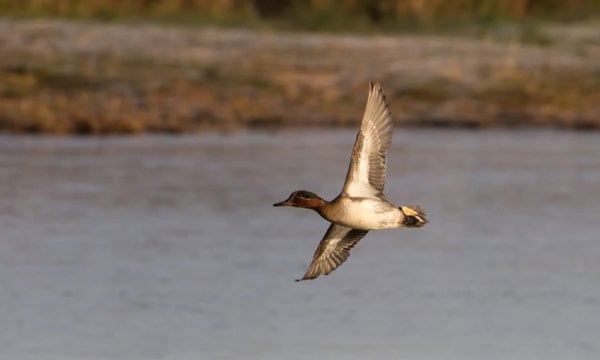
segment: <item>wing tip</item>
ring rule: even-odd
[[[387,99],[387,98],[379,81],[370,81],[370,92],[369,97],[373,96],[380,97],[382,102],[385,109],[389,109],[389,105]]]
[[[318,275],[313,277],[307,277],[306,275],[303,277],[298,279],[294,279],[295,282],[299,282],[308,280],[312,280],[316,278],[317,276],[318,278]]]
[[[381,85],[379,81],[370,80],[370,91],[377,89],[381,90]]]
[[[314,269],[311,269],[311,268],[310,264],[308,269],[302,277],[302,278],[295,279],[295,282],[297,282],[315,279],[316,278],[322,274],[318,271],[314,271]]]

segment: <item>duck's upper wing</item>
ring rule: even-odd
[[[345,261],[350,256],[350,251],[357,242],[367,234],[368,230],[359,230],[335,224],[331,224],[316,250],[312,261],[302,279],[298,279],[295,281],[313,279],[322,274],[327,275],[333,271]]]
[[[371,83],[370,90],[360,129],[355,142],[350,163],[343,190],[343,194],[353,197],[373,197],[383,194],[386,172],[386,159],[388,148],[391,142],[393,127],[391,115],[386,98],[379,83]]]

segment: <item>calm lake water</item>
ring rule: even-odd
[[[310,189],[330,199],[342,188],[355,131],[313,131],[211,135],[193,137],[65,138],[0,137],[0,349],[5,359],[414,359],[600,359],[600,133],[542,131],[442,131],[397,129],[388,160],[387,198],[398,204],[423,204],[431,222],[425,228],[371,232],[356,246],[349,260],[332,275],[301,283],[292,281],[303,274],[328,224],[314,213],[301,209],[271,207],[295,189]]]

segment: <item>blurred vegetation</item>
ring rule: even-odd
[[[504,21],[529,21],[536,19],[565,21],[586,19],[600,15],[600,0],[388,0],[163,0],[0,0],[0,12],[5,15],[20,16],[52,16],[103,19],[132,19],[139,18],[190,23],[210,23],[224,25],[269,26],[287,28],[317,30],[356,30],[360,31],[381,30],[427,30],[446,29],[457,25],[478,24],[484,26]]]
[[[504,126],[550,126],[579,129],[600,129],[600,0],[211,0],[0,0],[0,132],[104,134],[110,133],[228,131],[243,128],[269,128],[303,126],[356,126],[363,110],[366,87],[370,80],[380,80],[390,98],[395,121],[406,126],[477,127]],[[352,31],[370,35],[295,34],[287,31],[244,31],[198,27],[158,25],[153,22],[276,30]],[[371,36],[376,32],[415,33],[419,35]],[[101,21],[38,20],[37,17]],[[448,34],[469,36],[438,36]]]
[[[547,126],[575,129],[600,129],[600,33],[598,25],[547,25],[538,29],[539,35],[552,40],[551,44],[525,42],[521,39],[502,41],[487,38],[423,36],[380,36],[315,34],[180,27],[151,24],[124,24],[55,20],[0,20],[0,132],[103,134],[111,133],[229,131],[244,128],[316,127],[323,126],[356,126],[360,120],[369,81],[379,79],[389,97],[394,119],[399,125],[448,127]]]

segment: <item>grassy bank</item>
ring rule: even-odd
[[[0,28],[0,132],[106,134],[107,133],[226,131],[244,128],[327,126],[354,126],[360,120],[369,80],[380,80],[391,101],[395,122],[408,126],[488,127],[495,126],[552,126],[568,128],[600,128],[600,25],[593,23],[575,26],[545,25],[536,31],[551,42],[525,41],[512,37],[455,37],[424,35],[344,35],[302,34],[156,25],[146,23],[128,24],[66,21],[62,20],[1,20]]]

